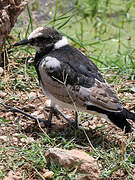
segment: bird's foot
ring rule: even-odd
[[[59,121],[60,117],[58,116],[62,116],[69,124],[75,128],[78,128],[78,114],[79,113],[75,112],[75,121],[72,120],[60,110],[56,107],[45,107],[46,110],[52,112],[55,117],[56,115],[56,117]]]
[[[48,120],[41,118],[36,117],[26,112],[25,112],[18,108],[11,106],[8,105],[4,103],[0,103],[0,105],[4,106],[6,108],[4,109],[0,109],[1,110],[5,112],[5,111],[8,112],[12,112],[16,113],[14,112],[19,113],[25,115],[25,116],[35,120],[36,124],[38,122],[43,122],[46,127],[51,127],[51,124],[53,123],[51,123],[53,115],[56,116],[57,119],[60,119],[59,115],[60,116],[62,116],[69,124],[75,128],[78,128],[78,115],[76,111],[75,117],[75,121],[72,120],[61,111],[56,107],[47,107],[46,110],[50,112],[49,115]]]
[[[50,125],[50,121],[40,118],[34,116],[16,107],[8,105],[9,104],[1,103],[0,101],[0,105],[1,105],[6,109],[2,109],[0,108],[1,111],[6,112],[10,112],[23,114],[25,116],[35,120],[36,124],[38,122],[42,122],[46,125],[45,126],[49,127]]]
[[[49,127],[47,128],[51,127],[52,123],[48,120],[41,118],[36,118],[35,124],[37,124],[39,121],[39,123],[43,123],[45,127]]]

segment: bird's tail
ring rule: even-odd
[[[93,111],[94,112],[98,112],[98,114],[106,115],[107,119],[108,119],[114,124],[118,127],[125,131],[125,133],[128,133],[133,131],[131,127],[131,124],[125,119],[130,119],[134,121],[135,123],[135,113],[129,112],[128,110],[124,108],[123,111],[119,112],[113,112],[107,111],[97,107],[91,105],[87,105],[87,110]]]
[[[135,121],[135,113],[133,113],[124,108],[123,109],[123,113],[127,119],[131,119],[134,123]]]

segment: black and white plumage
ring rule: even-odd
[[[77,112],[80,111],[84,111],[89,113],[96,114],[104,118],[108,119],[112,122],[117,126],[126,132],[131,132],[132,130],[131,126],[127,120],[128,119],[135,121],[135,114],[127,110],[122,106],[121,102],[115,93],[105,81],[95,64],[86,56],[80,51],[73,47],[68,44],[67,39],[54,29],[46,27],[45,28],[39,27],[30,34],[28,38],[19,42],[15,44],[15,46],[28,44],[34,46],[37,50],[35,58],[35,66],[41,86],[43,91],[51,100],[51,107],[55,109],[57,104],[63,107],[69,108]],[[61,115],[67,119],[66,116],[59,111]],[[52,117],[52,113],[50,114],[50,121]]]

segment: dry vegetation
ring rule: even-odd
[[[41,177],[44,173],[45,169],[48,169],[54,172],[55,177],[59,177],[61,172],[62,178],[67,177],[68,172],[70,175],[70,170],[61,169],[60,167],[54,168],[54,165],[47,167],[45,158],[44,156],[47,149],[55,146],[70,149],[75,148],[82,149],[94,157],[98,159],[99,167],[103,175],[112,177],[114,179],[123,179],[128,176],[131,180],[134,176],[134,150],[135,146],[134,139],[135,134],[134,133],[126,135],[120,130],[110,123],[103,119],[91,116],[90,114],[81,113],[80,116],[81,123],[85,130],[75,129],[71,127],[61,118],[61,120],[53,119],[53,125],[51,129],[46,129],[42,123],[40,125],[33,120],[26,117],[20,114],[9,112],[4,112],[0,111],[0,138],[1,146],[0,150],[1,168],[1,179],[6,173],[11,172],[6,176],[23,176],[27,179],[33,180],[36,179],[42,179]],[[13,106],[19,107],[19,108],[36,116],[43,118],[47,118],[48,114],[44,109],[47,99],[43,94],[39,86],[32,64],[26,65],[22,62],[15,61],[13,62],[11,57],[11,61],[9,58],[8,68],[4,68],[4,73],[1,77],[1,85],[2,83],[0,94],[1,101],[5,102]],[[134,110],[135,104],[135,95],[131,90],[135,81],[122,79],[121,77],[120,82],[121,83],[111,86],[117,91],[120,98],[124,100],[124,105],[126,108]],[[74,113],[66,109],[62,109],[65,113],[74,118]],[[105,77],[109,80],[112,78],[111,73]],[[70,178],[75,179],[75,175]],[[2,105],[0,109],[3,109]]]
[[[103,180],[135,180],[135,132],[126,135],[119,129],[109,122],[105,120],[89,114],[80,113],[80,118],[83,129],[75,129],[67,124],[62,118],[59,120],[53,117],[53,124],[51,129],[47,129],[44,125],[37,122],[18,113],[6,112],[1,110],[5,108],[0,105],[0,178],[6,180],[32,180],[45,179],[44,175],[47,169],[55,174],[53,178],[57,180],[76,180],[76,174],[74,170],[66,169],[53,163],[48,166],[45,157],[45,152],[51,147],[58,147],[66,149],[82,149],[90,155],[97,159],[100,171],[100,178]],[[124,106],[135,113],[135,61],[134,36],[132,37],[134,33],[134,1],[126,1],[120,0],[118,1],[110,1],[110,4],[101,4],[105,7],[96,6],[99,8],[91,10],[92,6],[86,5],[87,7],[81,6],[81,0],[79,5],[66,13],[57,17],[57,7],[55,10],[53,19],[50,24],[58,29],[63,28],[62,31],[66,33],[72,41],[73,46],[81,48],[87,55],[91,56],[92,60],[98,65],[108,83],[114,88],[122,101]],[[14,48],[10,45],[26,36],[31,32],[33,26],[32,17],[28,7],[29,17],[28,27],[22,29],[15,27],[11,34],[7,40],[3,55],[4,61],[0,69],[0,101],[17,107],[38,117],[47,118],[48,114],[44,108],[48,99],[43,94],[39,85],[33,64],[34,50],[26,47]],[[74,112],[65,109],[61,109],[72,118],[74,118]],[[88,27],[91,27],[90,32],[88,31]],[[96,3],[101,1],[90,1]]]

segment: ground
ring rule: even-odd
[[[39,84],[33,63],[33,59],[35,52],[32,48],[24,47],[15,48],[11,45],[25,38],[30,34],[32,30],[38,26],[47,25],[58,29],[68,37],[73,46],[77,47],[92,59],[96,64],[109,84],[114,89],[126,108],[135,112],[135,47],[134,49],[135,39],[134,33],[135,25],[135,6],[134,1],[113,0],[97,1],[92,1],[93,7],[89,0],[79,1],[78,5],[73,3],[64,11],[64,5],[69,6],[66,0],[56,4],[56,7],[52,4],[45,8],[43,0],[43,5],[38,4],[38,1],[33,1],[26,9],[25,13],[20,16],[14,28],[6,41],[6,44],[3,50],[3,63],[0,62],[0,101],[19,108],[38,117],[47,118],[48,114],[44,109],[46,103],[48,99],[43,94]],[[80,112],[79,116],[83,129],[75,129],[62,119],[58,120],[54,116],[53,121],[53,125],[51,129],[45,128],[43,124],[35,123],[35,121],[20,114],[16,113],[2,111],[3,106],[0,106],[0,179],[9,180],[34,180],[45,179],[44,174],[46,170],[54,173],[53,179],[58,180],[77,180],[74,169],[66,169],[57,165],[52,162],[49,166],[46,162],[45,153],[50,147],[57,147],[65,149],[80,149],[86,152],[97,160],[100,171],[100,180],[135,180],[135,132],[126,135],[119,129],[111,123],[101,118]],[[41,16],[43,12],[38,10],[41,8],[45,11],[43,18],[38,18],[36,22],[33,15],[34,8],[37,11],[35,15]],[[74,117],[74,112],[60,108],[73,119]],[[50,22],[45,22],[45,19],[50,17]],[[59,14],[59,9],[64,13]],[[135,125],[131,122],[134,128]]]
[[[135,170],[134,151],[135,145],[134,141],[135,133],[125,135],[122,131],[109,122],[96,116],[91,116],[90,114],[80,113],[79,117],[83,128],[81,129],[76,129],[72,127],[66,122],[62,118],[59,120],[54,117],[52,128],[48,129],[44,127],[44,124],[35,122],[35,121],[20,114],[9,112],[4,112],[0,110],[0,141],[1,145],[0,150],[0,158],[1,164],[0,168],[1,172],[1,178],[5,176],[8,178],[14,176],[16,179],[20,177],[28,180],[43,179],[42,175],[43,175],[46,168],[54,172],[54,177],[62,177],[62,179],[75,179],[75,175],[69,176],[70,170],[63,169],[60,167],[55,167],[55,165],[47,166],[45,158],[45,152],[50,147],[61,147],[67,149],[71,149],[75,148],[84,150],[98,160],[99,167],[101,171],[101,179],[126,179],[133,179]],[[29,70],[25,69],[23,63],[18,64],[17,62],[9,62],[8,69],[4,69],[4,74],[2,75],[1,84],[2,84],[0,94],[1,101],[8,103],[10,105],[15,106],[25,111],[38,117],[44,118],[48,118],[48,112],[45,111],[44,107],[48,100],[43,94],[38,82],[35,71],[35,76],[29,76],[31,72],[31,67],[33,70],[33,65],[30,65]],[[126,80],[121,77],[119,83],[111,85],[117,92],[119,97],[123,100],[123,105],[128,109],[135,111],[135,96],[133,86],[135,80]],[[67,109],[61,109],[61,110],[73,119],[75,113]],[[103,75],[107,79],[111,79],[111,72],[110,75]],[[22,70],[26,70],[24,74]],[[2,105],[1,109],[3,109]]]

